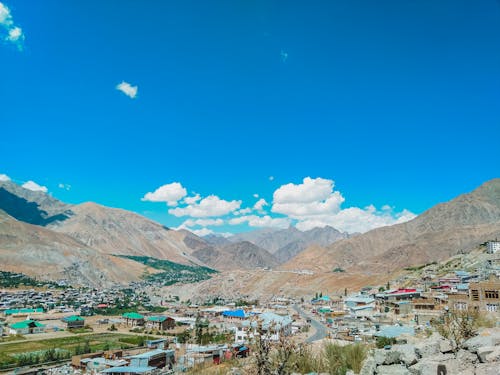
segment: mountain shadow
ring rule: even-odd
[[[44,226],[57,221],[63,221],[69,218],[72,214],[70,210],[51,216],[44,210],[41,209],[39,204],[35,202],[31,202],[12,193],[0,186],[0,208],[9,215],[20,221],[36,225]]]

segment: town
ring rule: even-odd
[[[472,309],[483,315],[493,326],[498,325],[500,281],[500,242],[490,241],[469,254],[455,257],[445,263],[436,263],[408,268],[405,273],[385,285],[367,286],[354,293],[348,292],[326,295],[322,291],[298,299],[285,296],[274,296],[266,301],[233,301],[221,299],[215,303],[194,304],[174,296],[160,300],[147,294],[148,286],[110,289],[82,288],[51,284],[47,286],[6,288],[0,291],[0,371],[15,371],[19,373],[66,373],[139,374],[197,372],[229,363],[232,369],[247,363],[252,358],[256,340],[264,338],[277,346],[285,340],[314,345],[324,341],[337,342],[343,344],[358,343],[374,347],[392,344],[409,337],[429,334],[434,329],[433,324],[450,311],[464,311]],[[22,276],[10,273],[12,279]]]

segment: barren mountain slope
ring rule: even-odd
[[[258,268],[273,267],[278,264],[277,260],[265,250],[247,241],[230,244],[221,247],[209,246],[196,250],[191,254],[206,264],[215,269],[220,270],[253,269]]]
[[[68,280],[75,284],[109,285],[114,282],[125,283],[139,278],[145,268],[134,262],[102,254],[65,234],[57,233],[43,227],[29,224],[18,221],[0,210],[0,259],[1,269],[19,272],[47,279],[63,279]]]
[[[129,211],[105,207],[94,203],[89,202],[71,207],[74,215],[68,219],[50,226],[52,230],[70,235],[88,246],[96,249],[106,254],[141,255],[164,259],[183,264],[200,263],[197,259],[188,255],[191,251],[183,241],[184,237],[182,233],[176,232],[146,218]]]
[[[388,227],[379,228],[358,236],[337,242],[321,251],[317,249],[307,249],[284,265],[285,269],[306,268],[317,268],[327,271],[339,266],[350,270],[373,274],[382,273],[401,267],[441,260],[471,248],[480,243],[500,236],[500,179],[494,179],[484,184],[469,194],[462,195],[449,202],[435,206],[409,222]]]

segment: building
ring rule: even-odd
[[[164,316],[150,316],[146,319],[145,323],[145,327],[148,329],[153,329],[161,331],[165,331],[166,330],[175,328],[175,321],[173,318]]]
[[[129,313],[124,313],[122,316],[125,320],[126,325],[131,327],[144,326],[145,320],[144,321],[144,316],[138,313],[134,312],[127,312]]]
[[[67,327],[67,329],[71,329],[82,328],[85,326],[85,322],[84,318],[81,317],[76,315],[66,317],[61,320],[66,323]]]
[[[487,244],[487,251],[489,254],[493,254],[497,253],[500,249],[500,241],[489,241]]]
[[[44,333],[45,325],[33,320],[26,320],[20,322],[14,323],[9,326],[9,333],[13,335],[23,335],[27,334]]]
[[[492,280],[490,281],[486,281],[474,283],[470,283],[469,288],[469,299],[470,303],[473,307],[481,311],[494,312],[499,312],[500,300],[499,296],[500,288],[500,280]]]
[[[373,315],[375,308],[376,304],[375,303],[375,299],[371,297],[362,295],[356,295],[358,296],[353,296],[345,298],[344,303],[346,308],[350,314],[355,317],[364,317]]]

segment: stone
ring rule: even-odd
[[[456,353],[456,360],[460,362],[461,363],[475,363],[479,360],[478,359],[477,355],[468,351],[461,349]]]
[[[412,365],[416,363],[418,358],[415,350],[415,346],[411,344],[405,344],[401,345],[394,345],[391,350],[391,351],[398,352],[399,356],[398,360],[402,362],[406,365],[408,366]],[[395,363],[397,362],[392,362]],[[391,363],[386,363],[389,364]]]
[[[500,351],[500,346],[496,346],[493,351],[485,356],[485,360],[486,362],[500,362]],[[500,363],[499,363],[499,365],[500,367]]]
[[[385,361],[386,355],[386,351],[383,349],[375,349],[373,353],[373,357],[376,364],[379,365],[383,364]]]
[[[483,363],[476,365],[475,371],[475,375],[499,375],[499,365],[496,363],[488,363],[482,364]]]
[[[411,375],[411,374],[407,368],[403,365],[398,364],[395,364],[391,365],[386,365],[378,366],[376,372],[377,375]]]
[[[431,337],[431,338],[422,341],[417,343],[415,346],[415,350],[417,354],[420,358],[424,357],[428,357],[434,355],[441,354],[439,340]]]
[[[359,375],[374,375],[377,365],[374,358],[372,357],[367,357],[364,362]]]
[[[495,349],[495,347],[493,346],[485,346],[483,347],[479,347],[476,352],[477,352],[477,357],[478,355],[480,361],[483,363],[487,362],[486,357],[488,354],[492,353]]]
[[[454,348],[449,340],[442,338],[438,340],[441,353],[447,353],[452,352]]]
[[[476,336],[465,341],[463,346],[470,351],[477,352],[477,349],[481,347],[495,346],[500,345],[500,329],[487,329],[483,330]]]
[[[350,370],[348,370],[345,375],[355,375],[354,371]]]

